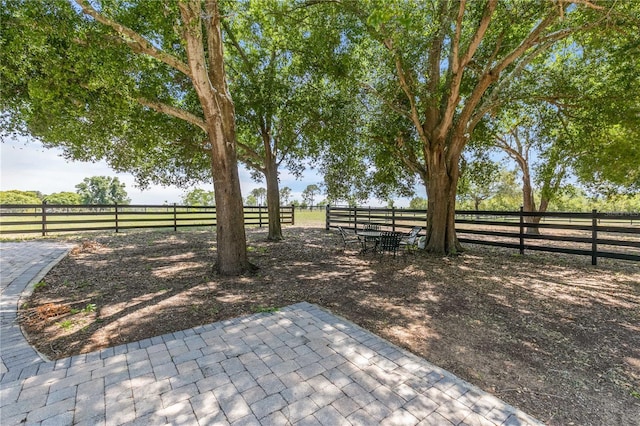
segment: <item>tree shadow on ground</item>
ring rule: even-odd
[[[69,256],[46,276],[47,287],[35,292],[29,303],[32,307],[49,302],[78,307],[94,302],[97,312],[69,315],[67,319],[78,322],[74,329],[61,330],[60,317],[28,331],[33,343],[44,353],[60,357],[144,339],[250,313],[262,312],[304,301],[324,307],[454,373],[548,423],[625,424],[640,416],[640,401],[631,394],[639,391],[640,365],[640,268],[635,264],[618,261],[592,268],[586,258],[538,255],[516,256],[505,250],[471,246],[461,257],[447,257],[400,253],[397,258],[344,251],[338,234],[320,229],[285,228],[286,240],[275,243],[266,241],[266,230],[248,229],[249,260],[261,268],[256,273],[236,278],[215,276],[211,268],[215,254],[215,235],[210,232],[184,232],[178,233],[138,232],[94,238],[96,245]]]

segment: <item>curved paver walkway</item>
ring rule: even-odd
[[[26,341],[16,320],[18,305],[21,295],[25,290],[32,291],[34,284],[41,280],[48,271],[60,260],[66,255],[72,245],[58,242],[29,241],[25,242],[0,243],[0,289],[1,293],[0,302],[0,373],[2,377],[2,381],[20,378],[37,371],[38,366],[43,360],[40,356]]]
[[[449,373],[361,328],[314,305],[302,302],[273,313],[263,313],[220,322],[52,362],[45,361],[26,342],[15,322],[19,293],[42,277],[46,270],[65,254],[69,247],[51,242],[23,243],[0,243],[2,279],[2,328],[0,337],[2,365],[0,384],[0,421],[2,425],[24,424],[57,425],[183,424],[342,425],[463,425],[519,425],[540,424],[535,419]]]

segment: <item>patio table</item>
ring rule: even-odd
[[[382,232],[378,230],[361,230],[359,231],[355,231],[358,236],[364,237],[364,241],[363,246],[361,253],[366,253],[368,250],[366,243],[369,240],[374,240],[376,245],[374,247],[374,252]]]

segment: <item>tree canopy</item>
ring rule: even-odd
[[[183,204],[191,206],[215,206],[215,195],[213,191],[207,191],[201,188],[197,188],[188,192],[182,196],[182,200]]]
[[[462,153],[474,134],[497,108],[527,94],[513,92],[513,84],[532,62],[543,56],[549,57],[550,48],[574,34],[582,33],[597,37],[605,37],[616,32],[618,27],[637,28],[637,20],[622,3],[589,1],[575,2],[502,2],[495,0],[471,2],[444,1],[358,2],[345,3],[345,11],[359,17],[360,27],[367,37],[363,39],[372,59],[367,64],[369,78],[361,83],[368,95],[369,121],[369,153],[384,181],[395,178],[400,180],[417,176],[425,185],[428,197],[427,250],[452,253],[461,249],[456,237],[454,220],[456,187],[460,174],[459,166]]]
[[[455,203],[464,149],[475,140],[506,133],[524,116],[543,165],[564,164],[584,183],[616,189],[638,189],[638,33],[639,3],[599,1],[497,1],[408,0],[384,2],[281,1],[229,2],[190,0],[170,2],[91,0],[3,1],[2,6],[0,122],[3,135],[22,133],[38,138],[47,146],[60,146],[69,158],[94,161],[104,158],[114,169],[132,172],[141,186],[150,183],[186,185],[213,179],[218,215],[218,270],[233,274],[248,270],[237,165],[238,159],[266,178],[271,238],[278,239],[278,228],[270,220],[279,216],[278,167],[285,166],[295,175],[309,162],[323,171],[328,199],[355,202],[374,192],[386,201],[394,194],[410,195],[417,180],[423,183],[428,194],[427,250],[452,253],[460,249],[454,226]],[[542,166],[537,173],[540,179],[550,175]]]
[[[224,50],[218,1],[183,0],[178,2],[120,1],[59,0],[25,1],[3,2],[1,20],[3,24],[0,106],[2,110],[2,128],[5,133],[26,133],[41,140],[45,146],[60,146],[69,158],[95,161],[103,158],[113,169],[132,172],[142,186],[150,182],[183,185],[196,181],[213,180],[217,207],[217,271],[234,276],[252,268],[247,259],[242,207],[237,161],[237,146],[234,105],[229,91],[224,65]]]
[[[48,204],[77,205],[82,204],[83,202],[81,195],[75,192],[63,191],[64,192],[53,193],[45,196],[44,199]],[[126,198],[126,192],[125,195]]]
[[[314,184],[310,184],[312,185],[309,185],[303,190],[302,195],[303,202],[307,204],[312,207],[317,196],[320,195],[321,191],[318,185]]]
[[[266,181],[266,197],[269,214],[269,240],[282,239],[279,208],[280,198],[278,175],[280,167],[286,167],[291,174],[299,177],[305,167],[305,158],[316,157],[323,147],[330,143],[345,143],[350,137],[348,125],[353,122],[353,117],[344,106],[352,101],[347,98],[347,92],[339,86],[351,83],[345,78],[349,68],[355,66],[347,41],[341,35],[342,27],[335,25],[335,7],[329,4],[319,4],[307,7],[296,7],[295,2],[262,1],[236,2],[229,17],[223,24],[228,47],[226,61],[229,71],[230,89],[234,96],[238,129],[239,159],[251,169],[257,181]]]
[[[496,109],[484,135],[486,144],[492,143],[502,151],[517,165],[522,177],[524,210],[530,212],[545,211],[553,200],[561,196],[566,189],[572,190],[571,182],[576,181],[599,192],[636,192],[639,187],[640,140],[637,130],[640,126],[640,88],[637,76],[640,71],[640,35],[622,30],[610,36],[606,45],[584,34],[577,33],[525,68],[512,85],[513,101]],[[526,92],[526,97],[515,95]],[[526,219],[536,221],[535,216]]]
[[[65,157],[85,161],[105,160],[114,170],[131,172],[142,187],[150,183],[184,185],[210,178],[208,157],[202,147],[203,133],[198,127],[181,119],[156,112],[164,102],[197,112],[197,104],[188,90],[189,80],[177,78],[178,74],[167,65],[137,51],[115,37],[113,30],[94,19],[87,19],[67,0],[46,0],[42,1],[13,1],[4,3],[1,19],[3,23],[2,60],[0,98],[3,114],[2,130],[6,137],[9,132],[19,132],[38,139],[47,147],[56,146],[63,149]],[[173,32],[168,22],[163,23],[151,2],[141,2],[129,8],[106,4],[101,10],[143,36],[150,37],[157,28],[164,37]],[[154,22],[140,21],[141,15]],[[172,46],[168,41],[163,48]]]
[[[38,204],[42,203],[42,194],[36,191],[29,191],[10,190],[6,191],[0,191],[0,204]]]
[[[80,197],[82,204],[129,204],[130,200],[125,189],[125,184],[120,182],[118,177],[96,176],[86,178],[80,183],[76,185],[77,193]]]
[[[257,206],[264,206],[267,196],[267,191],[265,188],[259,187],[261,188],[255,188],[250,192],[250,196],[255,200]]]

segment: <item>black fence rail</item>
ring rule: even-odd
[[[151,205],[57,205],[44,203],[35,205],[16,205],[4,204],[0,205],[0,235],[39,233],[43,236],[54,233],[108,230],[118,231],[130,229],[157,228],[173,228],[175,232],[180,227],[216,226],[216,206]],[[261,206],[244,206],[244,222],[246,226],[256,226],[260,227],[269,225],[267,207]],[[295,224],[295,206],[281,206],[280,219],[282,224]]]
[[[590,256],[595,266],[598,258],[609,258],[636,261],[640,261],[640,213],[613,213],[593,211],[589,213],[557,212],[533,213],[527,212],[521,211],[456,211],[456,231],[460,242],[486,245],[517,249],[522,255],[527,250]],[[346,229],[357,230],[368,224],[378,224],[385,230],[405,232],[414,226],[426,226],[427,216],[425,210],[404,209],[338,207],[326,206],[326,230],[340,226]]]

